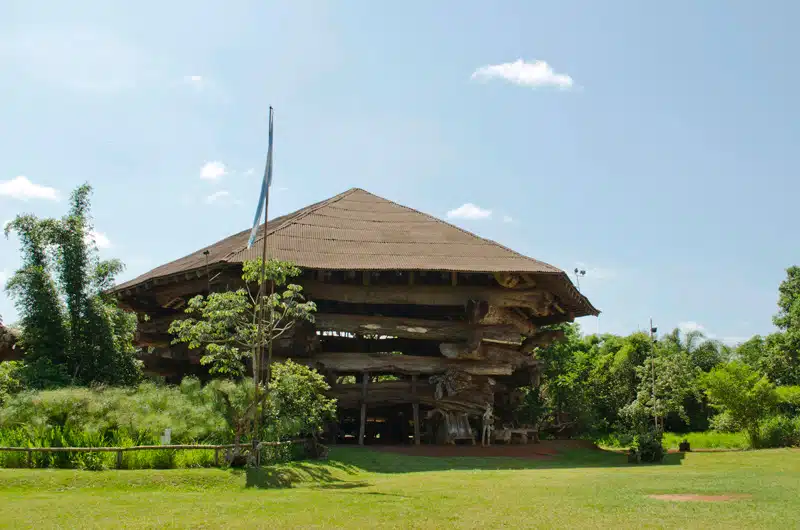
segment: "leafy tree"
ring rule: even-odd
[[[300,321],[312,321],[316,307],[313,302],[305,301],[302,295],[302,287],[292,284],[284,286],[289,278],[300,275],[300,270],[291,263],[274,260],[267,261],[264,278],[272,285],[271,293],[260,295],[256,286],[261,286],[261,260],[252,260],[244,263],[242,277],[248,286],[237,290],[210,294],[206,297],[199,295],[190,300],[185,311],[189,318],[173,321],[168,331],[176,336],[172,343],[187,343],[190,349],[205,348],[201,363],[209,366],[212,373],[238,377],[245,372],[244,359],[253,359],[253,379],[261,381],[259,363],[254,353],[266,347],[271,351],[271,344],[290,330]]]
[[[760,439],[760,422],[771,414],[778,402],[778,396],[774,385],[764,376],[760,374],[744,363],[737,361],[733,361],[714,369],[704,377],[703,383],[711,404],[718,408],[724,413],[729,414],[732,420],[744,428],[751,446],[757,447]]]
[[[64,306],[49,271],[53,255],[48,252],[58,226],[55,220],[41,220],[35,216],[26,214],[18,216],[5,226],[6,238],[12,232],[17,234],[21,247],[22,267],[11,276],[5,287],[14,302],[20,316],[19,324],[22,331],[19,343],[26,353],[26,364],[29,384],[35,387],[43,387],[66,384],[69,380],[68,371],[69,362],[67,348],[68,335],[64,317]]]
[[[273,366],[269,396],[266,403],[269,434],[276,439],[309,435],[316,437],[321,431],[326,422],[335,416],[335,400],[326,397],[325,392],[331,389],[321,374],[303,365],[288,360]]]
[[[685,407],[687,400],[699,393],[697,385],[697,370],[688,352],[682,349],[678,343],[668,341],[654,346],[650,358],[646,359],[641,366],[636,368],[639,382],[636,399],[624,408],[623,412],[630,422],[641,422],[655,417],[658,422],[658,428],[663,432],[665,418],[672,413],[677,414],[683,422],[689,423],[689,416]]]
[[[82,384],[99,383],[117,385],[133,384],[141,377],[140,363],[135,359],[133,341],[136,323],[136,315],[124,313],[104,291],[113,284],[114,278],[124,267],[118,260],[100,261],[91,234],[90,201],[91,187],[85,183],[71,194],[69,213],[60,220],[37,218],[31,215],[20,215],[6,226],[6,235],[13,231],[18,235],[22,244],[23,265],[8,282],[7,289],[14,298],[21,317],[22,336],[21,343],[26,353],[25,361],[28,384],[35,387],[59,386],[71,383]],[[54,282],[50,271],[55,271],[58,282]]]
[[[774,324],[780,329],[787,332],[795,334],[800,334],[800,267],[793,266],[786,269],[787,277],[779,287],[779,299],[778,301],[779,311],[773,318]]]

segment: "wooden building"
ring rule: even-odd
[[[575,288],[565,272],[435,218],[356,188],[271,221],[266,226],[268,256],[294,262],[304,270],[297,282],[318,307],[315,323],[297,327],[293,335],[275,344],[274,356],[311,364],[327,377],[339,407],[339,424],[331,426],[330,436],[364,441],[405,442],[426,437],[431,441],[450,441],[468,437],[469,422],[480,418],[489,403],[494,405],[498,417],[508,413],[514,388],[538,382],[539,366],[535,349],[559,338],[558,334],[541,327],[599,313]],[[204,375],[199,352],[170,344],[169,323],[180,316],[188,299],[197,294],[241,287],[241,263],[260,257],[263,226],[256,244],[247,249],[248,229],[118,286],[115,290],[125,308],[148,315],[149,320],[140,323],[137,342],[152,352],[144,356],[146,371],[174,378],[189,374]]]

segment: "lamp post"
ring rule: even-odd
[[[579,292],[580,290],[580,277],[585,276],[586,272],[585,270],[581,269],[575,268],[574,271],[576,278],[577,288]]]

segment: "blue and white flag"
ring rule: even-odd
[[[252,228],[247,248],[251,248],[256,238],[257,231],[264,207],[268,202],[269,189],[271,185],[272,177],[272,161],[273,139],[273,111],[270,106],[269,131],[268,149],[267,160],[261,190],[259,196],[259,202],[254,216]],[[266,233],[266,224],[265,226],[265,235]]]

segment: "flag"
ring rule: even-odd
[[[247,249],[251,248],[256,238],[257,231],[263,210],[268,200],[269,189],[271,185],[272,177],[272,161],[273,139],[273,112],[270,106],[268,152],[266,165],[257,207],[254,217],[250,236],[248,242]]]

